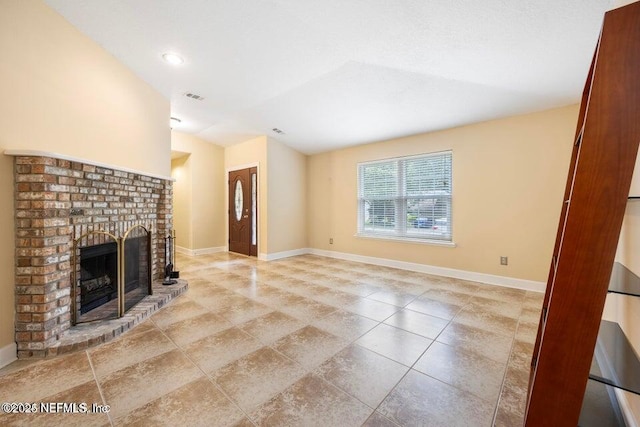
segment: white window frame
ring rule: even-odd
[[[357,164],[357,230],[356,237],[390,240],[414,243],[422,243],[446,246],[456,246],[453,242],[452,214],[453,196],[452,173],[453,165],[453,154],[451,150],[437,152],[363,162]],[[434,197],[447,200],[448,236],[441,237],[428,234],[410,233],[407,222],[407,199],[420,197],[407,197],[405,184],[406,164],[407,160],[426,158],[447,155],[451,164],[450,171],[451,175],[447,177],[449,181],[449,194],[433,194]],[[366,200],[364,196],[363,168],[369,165],[378,164],[390,164],[394,162],[397,166],[397,190],[395,195],[389,198],[395,200],[395,228],[387,230],[366,230],[365,225],[365,208]]]

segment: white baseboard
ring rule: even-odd
[[[222,252],[223,252],[227,249],[223,246],[221,247],[214,247],[198,249],[193,250],[194,255],[201,255],[212,254]]]
[[[271,261],[289,257],[307,254],[311,254],[350,261],[359,262],[424,273],[500,286],[538,292],[545,292],[546,283],[542,282],[461,270],[416,263],[360,255],[312,248],[302,248],[293,250],[266,254],[267,253],[259,253],[258,259],[264,261]],[[189,255],[199,255],[201,250],[193,251],[183,248],[176,247],[176,251]],[[211,248],[206,250],[214,249],[214,251],[205,253],[211,253],[225,251],[225,247]]]
[[[546,283],[540,282],[528,280],[468,271],[394,260],[332,251],[310,248],[306,253],[350,261],[359,262],[395,268],[453,278],[478,282],[487,284],[538,292],[545,292]]]
[[[192,251],[193,250],[189,249],[179,246],[176,245],[175,248],[175,252],[181,254],[187,255],[189,256],[193,256]]]
[[[178,246],[176,246],[174,250],[178,253],[190,256],[196,256],[201,255],[212,254],[226,251],[226,246],[218,247],[214,247],[198,249],[190,249]]]
[[[307,254],[309,253],[310,249],[306,248],[298,249],[267,254],[263,253],[259,253],[258,259],[264,261],[270,261],[289,257]]]
[[[1,368],[17,360],[17,347],[16,343],[12,343],[0,348],[0,368]]]

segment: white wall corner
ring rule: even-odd
[[[528,280],[468,271],[428,265],[360,255],[310,248],[307,253],[350,261],[359,262],[401,269],[435,275],[453,278],[518,289],[537,292],[544,292],[547,283]]]
[[[16,343],[12,343],[0,348],[0,368],[4,367],[17,360],[17,347]]]

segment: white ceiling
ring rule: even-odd
[[[268,135],[302,152],[310,154],[348,146],[578,103],[604,13],[616,0],[178,0],[44,0],[81,31],[88,35],[171,101],[171,114],[183,121],[174,129],[194,134],[224,147],[258,135]],[[186,63],[176,67],[164,63],[160,55],[168,50],[182,54]],[[203,102],[187,98],[185,92],[204,96]],[[274,133],[273,128],[280,128],[285,134]]]

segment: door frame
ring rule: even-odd
[[[229,173],[235,171],[252,168],[256,168],[256,227],[258,231],[256,238],[257,253],[256,258],[260,256],[260,249],[261,239],[259,238],[261,229],[259,221],[261,212],[260,205],[260,165],[258,161],[253,163],[248,163],[225,168],[225,181],[228,181],[225,185],[225,211],[226,215],[225,230],[225,249],[227,253],[229,250],[229,225],[230,217],[229,213],[230,208],[229,201]]]

